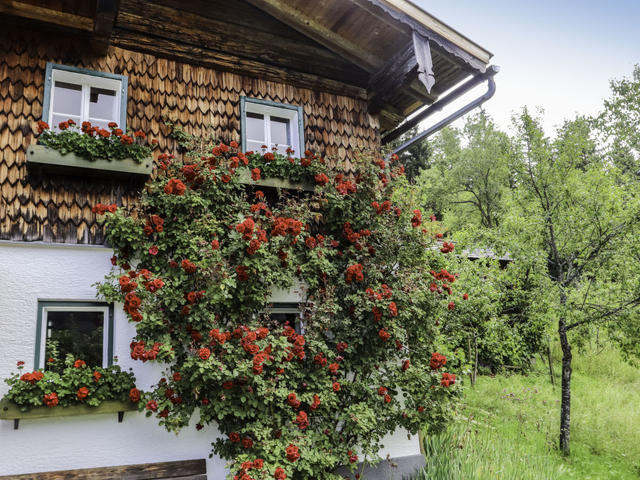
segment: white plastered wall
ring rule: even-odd
[[[21,420],[19,430],[14,430],[12,421],[0,420],[0,475],[191,459],[206,458],[208,478],[219,479],[226,475],[225,462],[216,456],[209,460],[211,445],[219,433],[211,425],[199,432],[195,430],[195,418],[190,427],[175,435],[158,426],[156,419],[149,419],[139,412],[126,412],[123,423],[118,423],[116,414],[87,415],[52,419]],[[111,267],[112,250],[102,247],[14,242],[0,242],[0,380],[6,379],[16,368],[16,361],[25,361],[25,371],[30,371],[34,365],[34,357],[38,300],[96,300],[96,290],[92,285],[102,280]],[[133,368],[139,388],[144,389],[159,378],[160,366],[133,361],[130,357],[129,344],[136,330],[128,321],[120,305],[116,305],[114,323],[114,353],[123,369]],[[420,454],[416,437],[408,439],[405,432],[399,431],[385,439],[386,448],[381,456],[397,457]],[[0,398],[9,390],[5,382],[0,381]]]

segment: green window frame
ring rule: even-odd
[[[47,327],[46,323],[48,311],[104,311],[103,344],[103,367],[109,366],[113,364],[114,347],[114,309],[113,304],[102,302],[72,301],[51,301],[39,300],[37,306],[36,340],[35,344],[34,369],[44,368],[45,364],[44,358],[45,354],[46,331]]]
[[[47,62],[46,66],[44,90],[42,119],[51,125],[52,113],[52,96],[54,77],[57,72],[68,77],[77,78],[79,84],[91,86],[93,82],[96,86],[100,87],[105,80],[114,86],[119,82],[117,89],[117,96],[118,114],[116,119],[119,127],[126,131],[127,105],[128,77],[123,75],[86,69],[77,67]]]
[[[294,155],[297,157],[302,157],[305,150],[303,108],[300,106],[282,103],[256,98],[240,96],[241,144],[242,151],[247,151],[247,113],[266,114],[283,117],[289,120],[289,125],[292,142],[292,147],[295,151]]]

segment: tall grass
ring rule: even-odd
[[[543,365],[528,376],[517,375],[489,377],[480,377],[474,388],[467,387],[464,403],[458,413],[458,421],[442,434],[425,438],[426,466],[415,479],[420,480],[501,479],[534,480],[566,479],[597,480],[603,479],[640,480],[640,370],[623,362],[615,348],[587,347],[586,351],[574,353],[574,370],[572,386],[572,405],[571,456],[564,458],[556,449],[558,433],[560,389],[552,387]],[[556,351],[556,372],[559,372],[559,355]]]

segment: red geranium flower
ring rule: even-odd
[[[148,251],[150,255],[154,256],[158,254],[159,252],[159,250],[157,246],[156,245],[152,245],[154,246],[150,247]]]
[[[286,480],[287,477],[283,468],[279,467],[275,468],[274,477],[276,480]]]
[[[89,389],[86,387],[80,387],[77,392],[77,398],[81,400],[87,397],[89,393]]]
[[[86,365],[86,364],[83,360],[79,359],[75,361],[73,365],[75,369],[76,368],[80,368]]]
[[[130,389],[129,393],[129,397],[132,403],[137,403],[140,401],[141,397],[141,393],[136,387]]]
[[[449,387],[450,385],[454,385],[456,380],[456,375],[444,372],[442,374],[441,382],[441,386],[445,387]]]
[[[286,448],[286,457],[290,462],[294,462],[298,459],[300,458],[299,451],[298,447],[292,444],[288,444],[290,445]]]
[[[207,360],[210,356],[211,353],[209,348],[204,347],[204,348],[199,349],[198,352],[199,357],[203,360]]]
[[[259,168],[255,168],[251,170],[251,176],[254,181],[256,181],[260,180],[261,176],[261,172]]]
[[[59,401],[57,393],[53,392],[52,393],[44,395],[43,400],[44,405],[48,407],[52,408],[57,405],[58,405]]]
[[[95,382],[98,382],[102,376],[102,374],[98,371],[94,371],[93,373],[93,377]]]
[[[248,449],[252,447],[253,445],[253,440],[249,437],[244,437],[242,440],[242,446],[246,449]]]
[[[340,383],[334,381],[332,387],[335,392],[336,392],[340,391],[341,387]]]

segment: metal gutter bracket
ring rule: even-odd
[[[493,96],[496,90],[495,82],[493,77],[499,72],[500,68],[497,66],[488,66],[486,72],[475,76],[451,92],[445,97],[435,102],[409,120],[405,122],[382,138],[382,144],[385,145],[395,140],[426,118],[439,111],[444,107],[451,103],[476,86],[486,81],[488,82],[488,88],[486,92],[434,125],[428,128],[393,150],[392,154],[399,155],[415,144],[422,141],[485,102]]]

